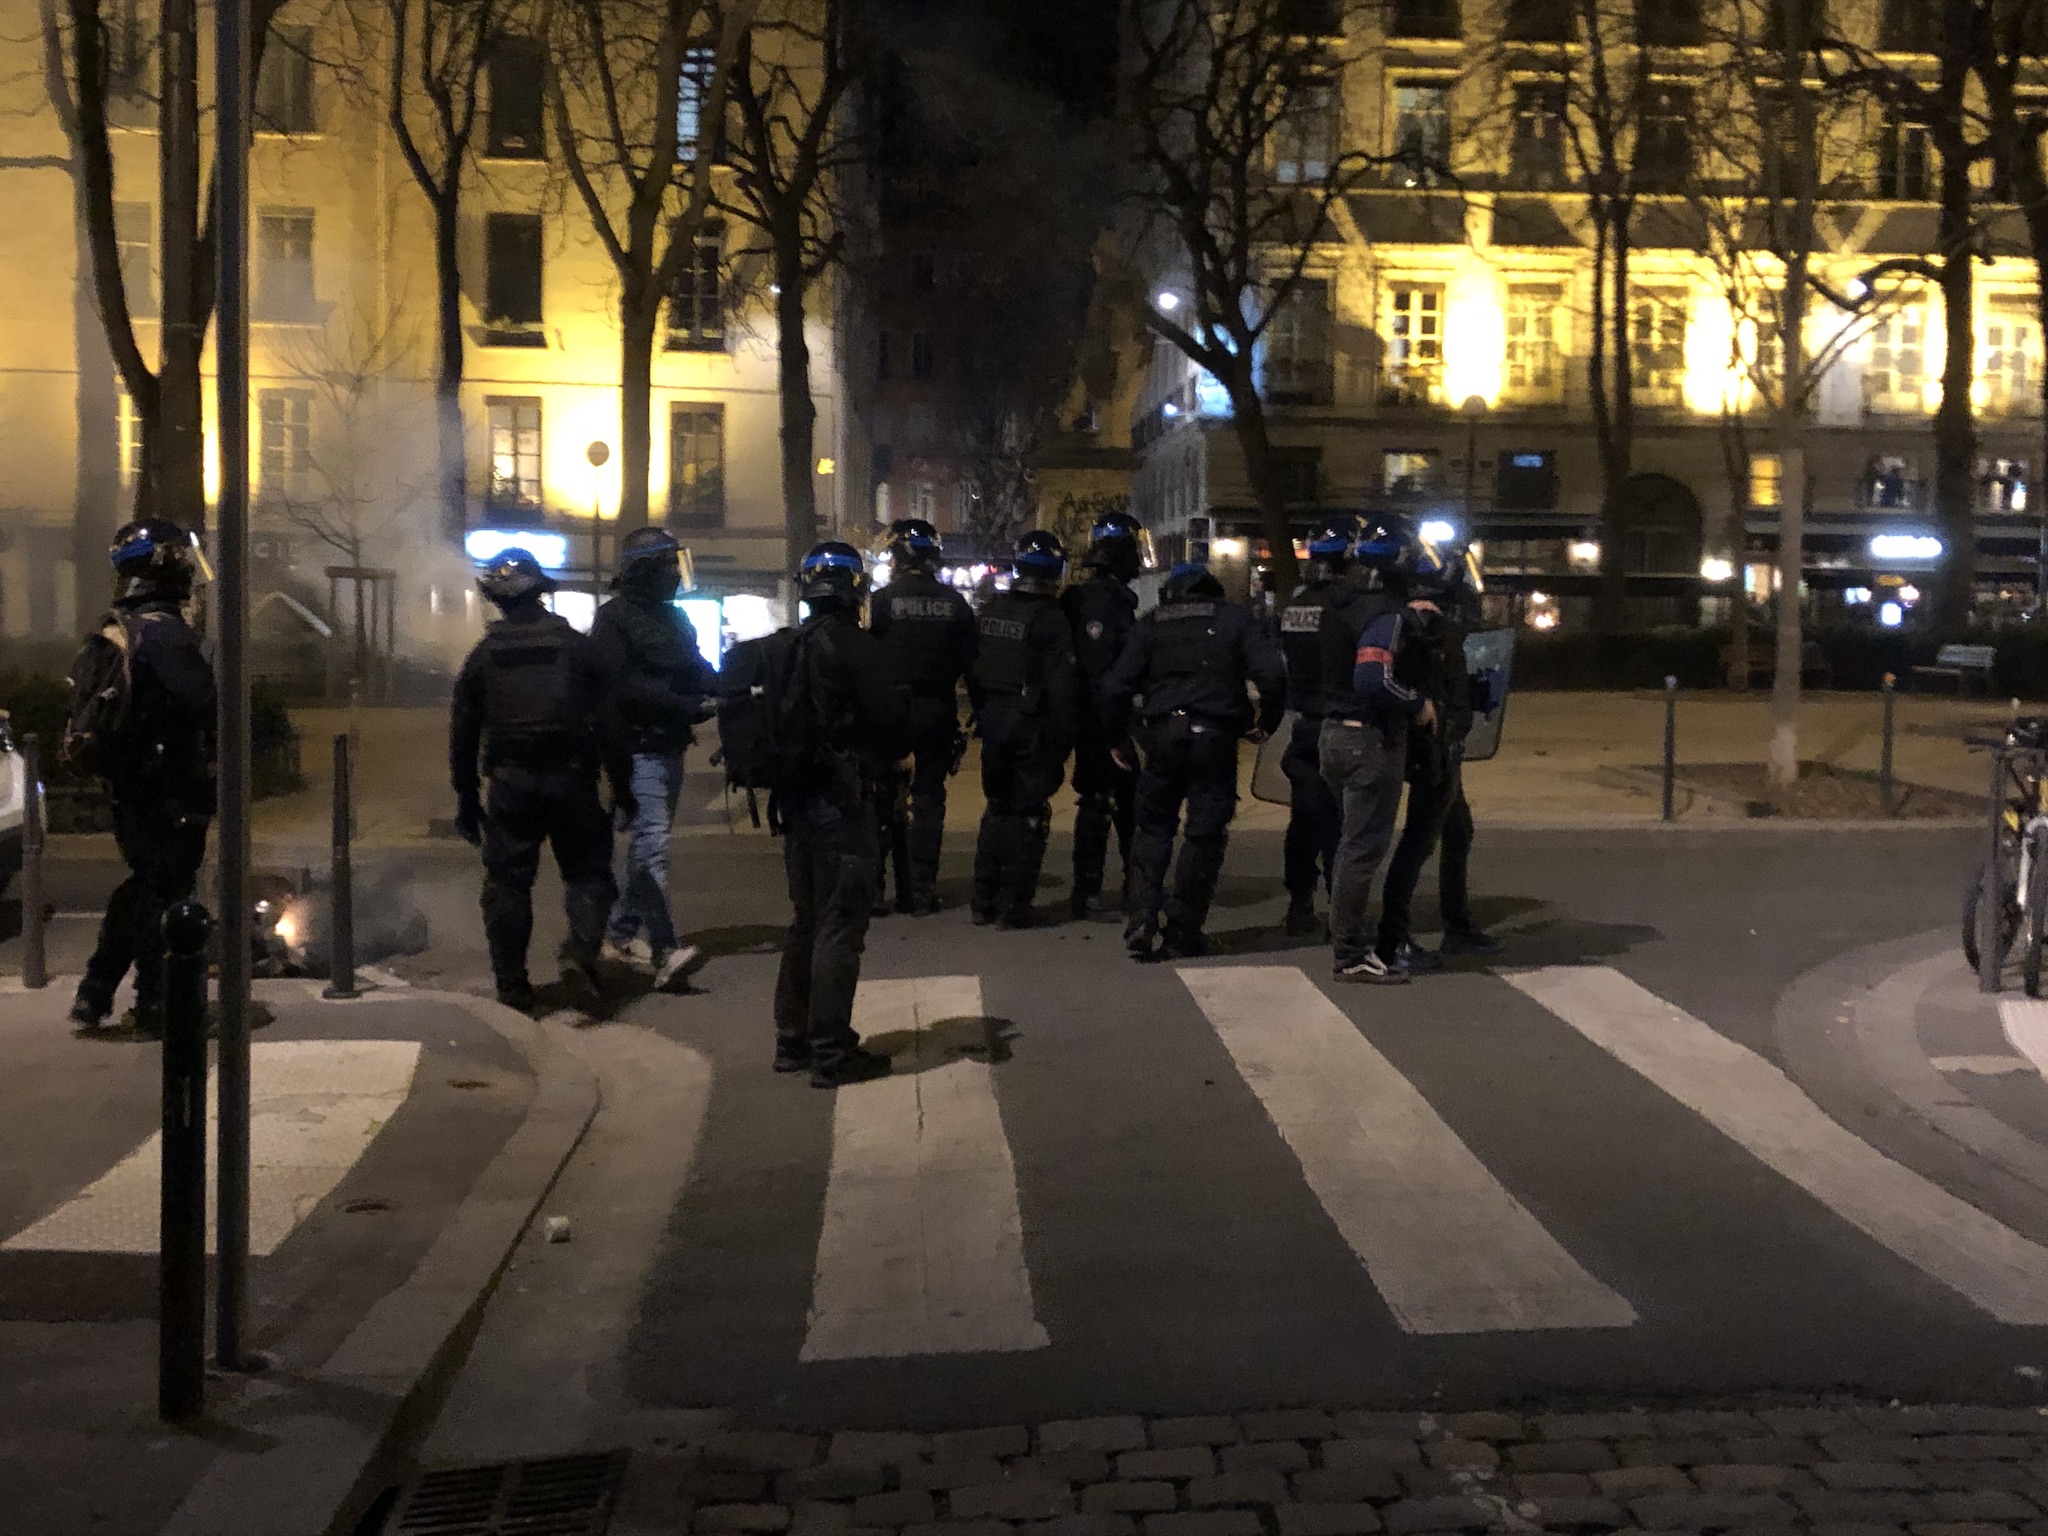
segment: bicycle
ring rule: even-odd
[[[1989,749],[1993,756],[1988,853],[1964,893],[1963,946],[1966,960],[1978,974],[1980,990],[1996,993],[2001,987],[2005,964],[2016,941],[2022,942],[2022,981],[2028,997],[2040,997],[2044,973],[2044,949],[2048,949],[2048,717],[2016,718],[1999,738],[1967,737],[1972,749]]]

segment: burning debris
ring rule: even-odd
[[[297,881],[274,874],[257,876],[253,927],[254,967],[257,976],[323,978],[330,974],[332,889],[329,877],[305,870]],[[377,963],[394,957],[422,953],[429,945],[428,921],[408,894],[414,871],[403,863],[356,870],[352,887],[356,963]]]

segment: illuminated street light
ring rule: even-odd
[[[1735,573],[1732,561],[1719,557],[1707,557],[1701,561],[1700,572],[1702,579],[1710,583],[1719,584],[1732,580]]]
[[[1170,291],[1161,291],[1154,299],[1155,306],[1161,313],[1172,314],[1180,307],[1181,301],[1179,296]]]
[[[1880,561],[1938,561],[1945,551],[1941,538],[1924,534],[1879,534],[1870,539],[1868,548],[1871,558]]]
[[[1424,542],[1434,545],[1443,545],[1455,542],[1457,535],[1457,526],[1449,520],[1440,518],[1423,521],[1418,530],[1418,535]]]

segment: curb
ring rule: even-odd
[[[408,1280],[380,1300],[332,1355],[317,1367],[274,1370],[251,1379],[214,1419],[224,1446],[161,1532],[161,1536],[316,1536],[351,1531],[394,1476],[408,1438],[435,1411],[513,1251],[599,1111],[596,1076],[539,1023],[475,996],[437,991],[406,991],[403,999],[458,1005],[495,1031],[522,1055],[535,1079],[535,1096],[525,1119],[482,1173]]]
[[[1723,830],[1722,819],[1733,826],[1787,828],[1825,828],[1863,831],[1905,829],[1971,827],[1985,826],[1985,815],[1979,814],[1934,817],[1898,817],[1851,820],[1752,814],[1750,801],[1727,791],[1707,788],[1686,781],[1681,763],[1675,787],[1686,797],[1716,811],[1714,830]],[[1596,768],[1596,777],[1613,786],[1661,796],[1661,769],[1610,763]],[[1901,782],[1900,789],[1937,790],[1941,787]],[[1677,825],[1657,820],[1652,823],[1658,826]]]

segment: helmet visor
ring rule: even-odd
[[[195,584],[211,584],[217,579],[207,554],[204,544],[197,532],[186,535],[190,541],[190,561],[194,576]]]

